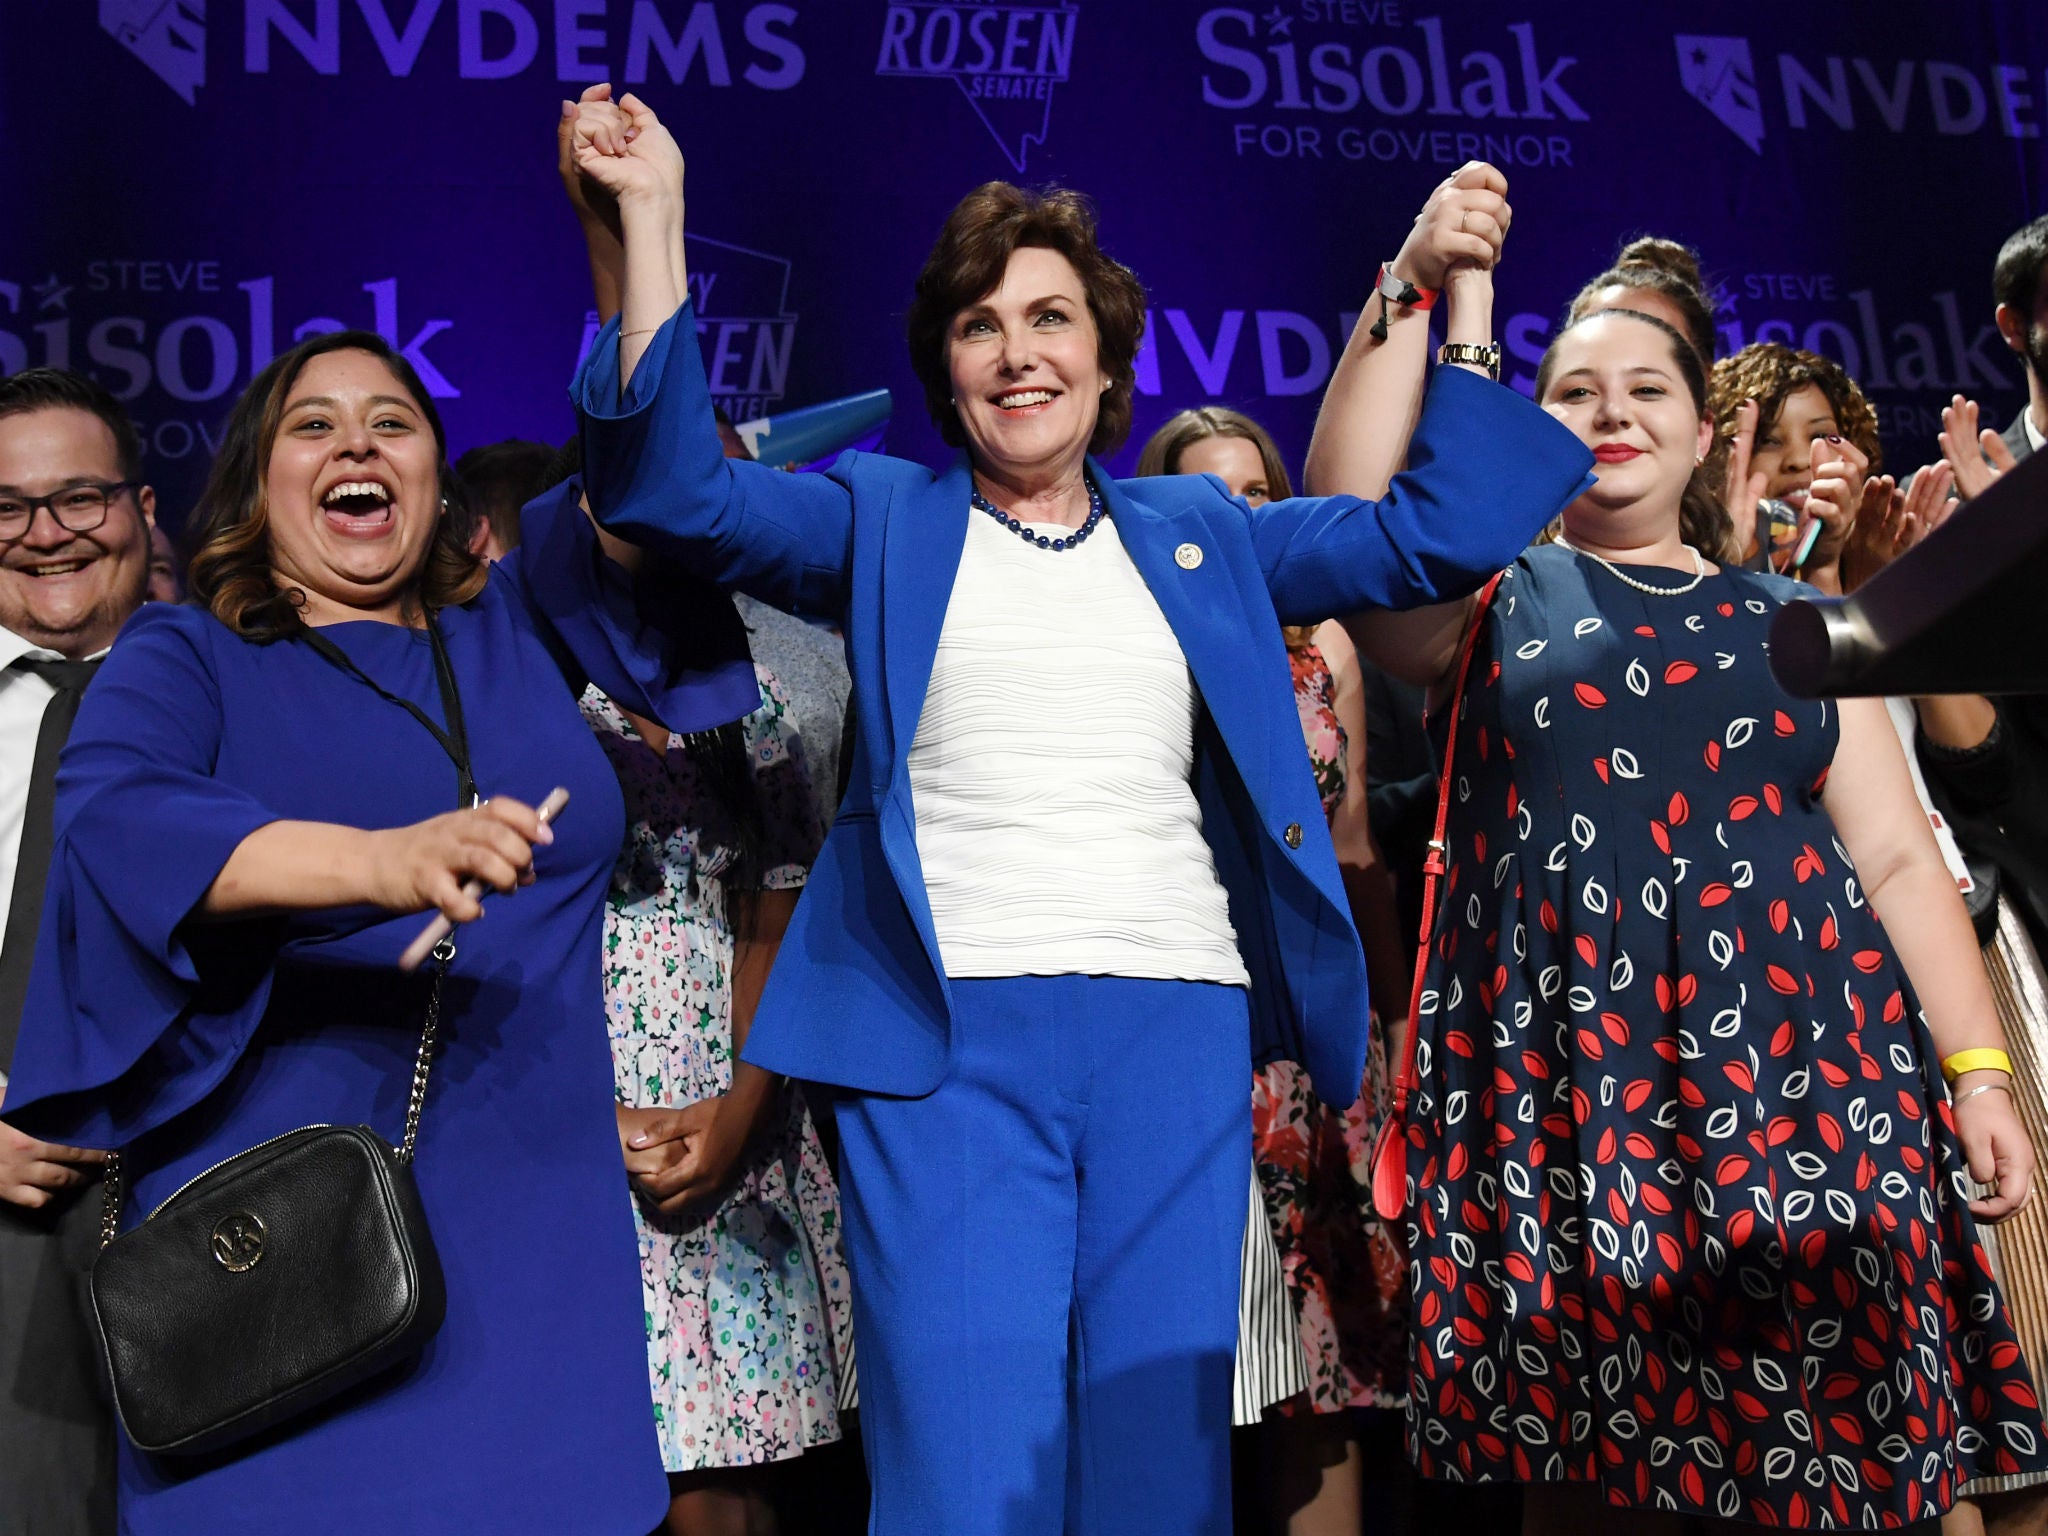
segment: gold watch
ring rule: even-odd
[[[1472,365],[1484,368],[1491,379],[1498,380],[1499,374],[1500,350],[1498,342],[1490,341],[1484,344],[1449,342],[1441,346],[1438,355],[1439,363]]]

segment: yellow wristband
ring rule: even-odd
[[[2011,1075],[2013,1068],[2008,1054],[2003,1050],[1991,1048],[1972,1048],[1956,1052],[1942,1059],[1941,1068],[1945,1079],[1951,1083],[1965,1073],[1973,1070],[1994,1069]]]

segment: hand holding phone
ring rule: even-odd
[[[454,924],[444,912],[437,912],[401,956],[399,964],[401,970],[408,973],[415,971],[424,963],[438,945],[452,933]],[[556,787],[536,809],[535,814],[543,828],[551,823],[568,803],[570,793],[564,788]],[[464,885],[464,894],[474,901],[481,901],[486,889],[483,881],[473,878]]]

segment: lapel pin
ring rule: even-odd
[[[1196,544],[1190,542],[1179,545],[1175,551],[1174,557],[1177,564],[1184,570],[1193,570],[1202,565],[1204,557],[1202,549]]]

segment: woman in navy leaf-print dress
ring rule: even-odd
[[[1682,497],[1706,438],[1697,358],[1661,321],[1609,311],[1562,332],[1539,374],[1538,398],[1595,448],[1598,480],[1565,514],[1565,543],[1531,550],[1506,573],[1479,633],[1457,731],[1447,862],[1419,1015],[1421,1088],[1409,1116],[1409,1243],[1412,1260],[1411,1450],[1427,1476],[1530,1483],[1529,1530],[1644,1530],[1660,1512],[1804,1528],[1883,1528],[1936,1516],[1967,1478],[2048,1465],[2042,1418],[1971,1213],[1995,1221],[2026,1200],[2033,1159],[1998,1072],[1967,1073],[1946,1091],[1939,1058],[2003,1040],[1964,912],[1925,828],[1879,700],[1795,701],[1767,669],[1767,628],[1794,583],[1706,564],[1696,543],[1718,548],[1712,513]],[[1441,685],[1471,611],[1467,603],[1406,623],[1425,670]],[[1997,1192],[1973,1202],[1972,1169]]]

